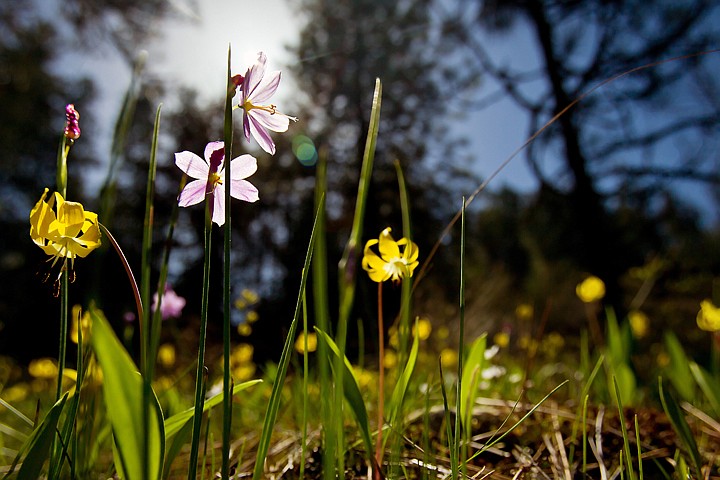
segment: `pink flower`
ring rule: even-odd
[[[204,160],[192,152],[186,151],[175,153],[175,164],[190,177],[196,179],[188,183],[181,193],[178,199],[179,206],[184,207],[200,203],[209,195],[210,206],[213,222],[221,227],[225,221],[225,188],[223,184],[224,178],[224,141],[209,142],[205,149]],[[250,155],[246,154],[231,160],[231,177],[230,194],[233,198],[255,203],[258,199],[258,189],[245,179],[257,171],[257,160]]]
[[[272,73],[267,81],[260,85],[265,74],[266,55],[260,52],[256,63],[247,70],[242,83],[241,98],[238,107],[243,109],[243,126],[245,138],[249,141],[251,133],[263,150],[271,154],[275,154],[275,145],[267,131],[284,132],[288,129],[290,119],[297,122],[297,118],[277,112],[275,104],[264,105],[274,95],[280,82],[281,72],[277,71]]]
[[[177,295],[170,285],[166,283],[160,307],[161,316],[163,320],[171,318],[179,318],[182,314],[182,310],[187,302],[183,297]],[[153,303],[151,307],[151,311],[155,312],[158,302],[158,293],[156,292],[153,296]]]

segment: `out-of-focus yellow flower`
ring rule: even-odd
[[[395,367],[398,363],[398,356],[394,350],[387,350],[384,352],[383,365],[385,369],[391,369]]]
[[[253,362],[248,364],[241,365],[232,369],[232,373],[233,379],[236,383],[244,382],[251,379],[255,372],[256,368]]]
[[[173,344],[166,343],[161,345],[158,349],[158,353],[157,354],[159,363],[165,367],[171,367],[175,364],[176,358],[176,350]]]
[[[307,351],[312,352],[316,351],[317,347],[317,334],[313,332],[308,333],[306,337],[305,332],[301,332],[297,338],[294,345],[296,351],[301,354],[305,352],[305,340],[307,337]]]
[[[82,331],[83,343],[87,344],[89,337],[90,329],[92,322],[89,312],[82,313],[82,307],[79,305],[74,305],[71,312],[72,318],[70,329],[70,338],[73,343],[78,344],[79,336],[79,324],[82,325]]]
[[[663,368],[669,366],[671,361],[670,357],[667,353],[663,351],[658,354],[656,358],[657,363],[659,367]]]
[[[450,335],[450,331],[448,327],[443,325],[439,327],[436,331],[436,333],[435,337],[439,340],[444,340],[448,339]]]
[[[48,358],[39,358],[31,361],[28,366],[28,371],[31,376],[42,379],[52,379],[57,377],[58,372],[58,368],[55,360]]]
[[[231,363],[241,364],[242,363],[246,363],[252,361],[254,351],[254,347],[249,344],[241,344],[234,348],[231,354]]]
[[[518,305],[515,310],[515,314],[518,320],[524,321],[532,319],[534,315],[534,309],[532,305],[527,303],[523,303]]]
[[[395,282],[399,282],[401,278],[410,278],[418,264],[418,248],[416,244],[405,237],[396,242],[390,234],[392,228],[388,227],[381,232],[379,239],[371,239],[365,244],[362,266],[368,273],[371,280],[379,283],[391,279]],[[378,244],[379,256],[370,248]]]
[[[242,336],[249,336],[252,332],[252,327],[247,322],[243,322],[238,325],[237,328],[238,333]]]
[[[254,375],[256,367],[252,361],[254,350],[253,346],[249,344],[240,344],[232,351],[230,359],[230,366],[232,375],[235,382],[240,382],[248,380]]]
[[[238,310],[243,310],[259,302],[259,295],[255,291],[248,289],[243,289],[241,292],[240,297],[235,300],[234,305]]]
[[[449,367],[456,366],[458,359],[458,355],[457,351],[451,348],[444,348],[440,353],[440,357],[441,363],[444,368]]]
[[[26,399],[30,392],[29,386],[25,383],[19,383],[3,390],[3,400],[11,404],[15,403],[20,402]]]
[[[703,330],[708,331],[715,332],[720,330],[720,309],[713,304],[710,300],[706,299],[701,302],[699,311],[696,319],[698,327]]]
[[[393,326],[389,329],[388,336],[389,334],[388,340],[388,344],[393,347],[395,348],[399,348],[399,334],[397,328]]]
[[[585,303],[592,303],[601,300],[605,295],[606,291],[604,282],[599,278],[595,276],[590,276],[576,286],[576,295]]]
[[[32,240],[47,254],[53,257],[53,267],[59,258],[70,259],[71,268],[76,257],[84,258],[92,251],[101,245],[99,225],[96,213],[84,210],[81,203],[67,201],[56,191],[46,202],[46,197],[49,191],[46,187],[41,197],[30,213],[30,235]]]
[[[494,344],[498,346],[499,347],[504,348],[508,346],[509,345],[510,337],[509,333],[504,331],[499,331],[501,332],[498,332],[494,335],[493,340]]]
[[[432,331],[432,326],[429,320],[425,318],[419,318],[416,323],[413,327],[413,334],[418,336],[419,340],[425,340],[429,338]]]
[[[250,310],[245,314],[245,319],[247,323],[252,323],[256,322],[259,318],[259,314],[254,310]]]
[[[646,314],[638,310],[631,310],[628,315],[628,319],[631,330],[633,334],[636,338],[642,338],[646,336],[649,330],[650,320]]]
[[[353,366],[353,373],[360,389],[365,389],[373,383],[375,382],[375,375],[371,372],[365,369],[361,368],[357,366]]]

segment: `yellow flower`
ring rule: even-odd
[[[171,367],[175,364],[176,358],[176,350],[173,344],[166,343],[162,345],[158,348],[157,357],[160,364],[165,367]]]
[[[420,318],[414,326],[413,324],[413,335],[417,335],[420,340],[426,340],[430,338],[430,334],[432,331],[432,325],[427,318]]]
[[[394,350],[388,350],[384,352],[383,365],[385,369],[391,369],[395,367],[398,363],[398,356]]]
[[[36,378],[41,378],[52,379],[56,377],[58,373],[58,368],[56,362],[49,358],[39,358],[31,361],[28,366],[28,371],[30,375]]]
[[[317,337],[316,333],[312,332],[307,335],[307,351],[312,352],[316,351],[317,347]],[[297,338],[294,345],[297,352],[302,354],[305,350],[305,340],[306,336],[303,331]]]
[[[248,323],[252,323],[256,322],[259,318],[259,314],[254,310],[251,310],[246,313],[246,317],[245,318]]]
[[[91,317],[88,311],[83,314],[81,305],[74,305],[72,308],[72,320],[70,330],[70,338],[73,343],[78,344],[79,336],[79,325],[82,325],[82,330],[83,342],[86,343],[89,337],[91,324]]]
[[[532,305],[525,303],[516,306],[515,313],[516,317],[520,320],[529,320],[533,318],[534,313],[534,309]]]
[[[443,367],[450,367],[456,365],[458,360],[458,354],[456,350],[449,348],[444,348],[440,353],[440,357],[441,363]]]
[[[237,329],[238,333],[242,336],[249,336],[252,332],[252,327],[247,323],[245,322],[238,324]]]
[[[697,315],[697,324],[700,329],[707,331],[715,332],[720,330],[720,308],[716,307],[711,301],[706,299],[701,302],[700,306],[700,310]]]
[[[379,283],[391,279],[396,282],[400,281],[400,278],[411,277],[418,264],[418,248],[416,244],[404,237],[396,243],[390,233],[392,228],[388,227],[381,232],[379,239],[371,239],[365,244],[362,266],[368,273],[371,280]],[[378,245],[380,256],[371,250],[371,246]]]
[[[595,276],[589,276],[584,281],[577,285],[576,290],[577,296],[585,303],[592,303],[601,300],[605,295],[605,284],[601,279]]]
[[[649,330],[649,325],[650,321],[647,315],[642,312],[637,310],[634,310],[628,313],[628,318],[632,333],[637,338],[642,338],[646,336]]]
[[[500,331],[495,334],[493,338],[494,344],[501,348],[504,348],[508,346],[510,341],[510,336],[508,332],[504,331]]]
[[[85,211],[82,205],[76,202],[65,201],[59,193],[55,192],[47,202],[46,198],[48,191],[47,187],[30,214],[30,235],[33,241],[46,253],[54,258],[53,267],[60,257],[70,259],[71,267],[76,257],[84,258],[93,250],[101,245],[97,214]]]

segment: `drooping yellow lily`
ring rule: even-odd
[[[392,228],[388,227],[381,232],[379,239],[371,239],[365,244],[362,266],[372,280],[379,283],[391,279],[396,283],[402,278],[410,278],[418,264],[418,248],[416,244],[405,237],[396,242],[390,234]],[[377,244],[380,257],[370,248]]]
[[[92,251],[101,245],[99,225],[96,213],[85,211],[82,204],[65,200],[57,191],[46,201],[48,191],[46,187],[40,199],[30,213],[30,235],[32,239],[44,252],[53,257],[53,267],[57,262],[59,258],[70,259],[72,269],[75,257],[84,258]]]

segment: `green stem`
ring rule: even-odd
[[[206,332],[208,313],[210,273],[211,253],[211,233],[212,223],[210,211],[210,202],[206,200],[205,205],[204,267],[203,272],[203,279],[199,341],[196,378],[195,398],[191,450],[188,472],[188,480],[195,480],[197,471],[198,457],[204,398],[203,389],[203,378],[205,354],[205,348]]]
[[[232,236],[231,221],[231,166],[233,135],[232,124],[232,99],[236,90],[231,75],[231,50],[229,45],[227,64],[227,90],[224,114],[224,130],[225,194],[224,255],[223,270],[223,388],[223,422],[221,478],[225,480],[229,479],[230,461],[230,445],[232,414],[232,382],[230,369],[231,343],[230,345],[231,325],[230,319],[231,311],[231,240]]]

